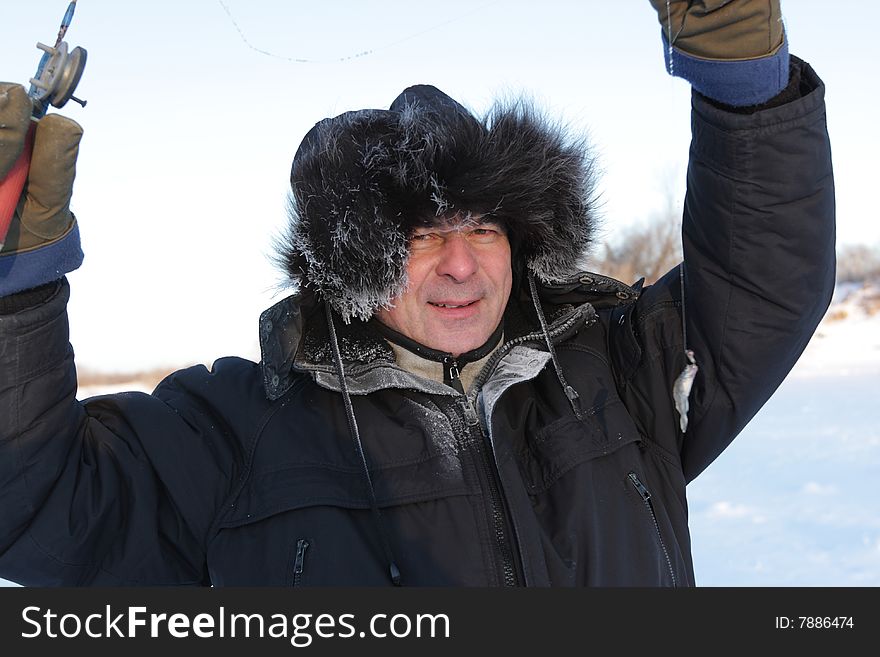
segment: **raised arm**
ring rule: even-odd
[[[38,123],[27,182],[0,256],[0,576],[27,585],[203,584],[207,582],[206,541],[214,516],[235,480],[239,451],[236,432],[208,400],[213,374],[195,367],[163,384],[154,396],[131,392],[78,402],[73,350],[68,341],[67,303],[70,289],[63,275],[82,261],[76,222],[69,209],[77,150],[82,131],[74,121],[51,114]],[[30,102],[20,85],[0,85],[0,181],[21,152],[30,121]]]
[[[648,437],[677,435],[676,443],[661,446],[680,455],[685,477],[690,481],[715,459],[770,397],[798,359],[827,308],[834,286],[835,207],[831,156],[825,118],[824,85],[808,64],[786,53],[777,2],[738,0],[727,2],[669,2],[654,1],[666,46],[671,40],[674,51],[663,48],[669,70],[693,82],[692,131],[683,222],[684,264],[644,291],[633,312],[632,323],[616,330],[616,339],[661,349],[661,358],[642,357],[622,386],[622,394]],[[692,350],[699,368],[690,393],[687,430],[682,433],[672,399],[673,382],[687,364],[685,349]],[[664,397],[669,403],[644,402]]]

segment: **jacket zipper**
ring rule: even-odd
[[[494,534],[496,553],[500,555],[503,586],[514,587],[519,586],[519,580],[514,562],[514,550],[512,546],[512,538],[508,540],[508,536],[512,536],[503,499],[500,490],[497,471],[493,466],[493,460],[488,442],[480,426],[475,412],[469,401],[463,397],[463,403],[471,436],[476,438],[475,443],[479,466],[487,485],[490,511],[490,520]],[[473,421],[470,420],[469,415],[473,416]]]
[[[501,490],[498,484],[498,475],[492,467],[490,448],[473,405],[468,397],[462,394],[460,399],[470,436],[476,439],[470,442],[475,445],[479,463],[478,468],[482,473],[485,480],[489,498],[490,520],[495,537],[495,546],[501,557],[501,569],[504,586],[517,586],[519,582],[513,560],[513,551],[506,537],[512,533],[508,529],[508,522],[504,508],[504,501],[501,496]],[[457,368],[454,360],[450,358],[452,367],[447,370],[447,361],[443,360],[444,375],[451,372],[453,376],[446,378],[454,382],[458,381],[458,386],[452,385],[457,389],[461,388],[461,382],[457,380]]]
[[[491,465],[488,444],[479,423],[477,414],[471,401],[464,393],[457,362],[452,356],[443,359],[444,381],[460,393],[460,398],[469,432],[476,440],[479,465],[487,484],[492,529],[494,533],[495,545],[501,557],[502,578],[505,586],[515,587],[518,583],[513,562],[513,553],[507,538],[509,534],[503,503],[496,476]]]
[[[628,477],[643,501],[651,517],[659,542],[661,548],[663,552],[672,581],[673,586],[676,587],[677,583],[669,554],[662,537],[655,513],[651,496],[649,491],[639,479],[635,472],[629,472]]]
[[[479,424],[478,416],[470,399],[465,395],[457,362],[451,355],[443,359],[444,381],[460,393],[468,431],[477,438],[480,467],[487,483],[489,497],[490,513],[496,548],[501,557],[502,578],[505,586],[515,587],[518,582],[513,561],[513,552],[506,537],[510,534],[507,528],[507,522],[497,477],[491,465],[487,441]]]
[[[301,586],[304,566],[304,561],[305,553],[310,544],[308,540],[304,539],[298,540],[294,564],[293,575],[293,587]]]
[[[511,534],[499,483],[500,479],[491,444],[479,421],[475,408],[475,395],[497,363],[514,347],[518,345],[543,339],[543,332],[534,332],[507,342],[497,350],[483,368],[472,386],[471,395],[465,394],[459,379],[457,363],[451,358],[444,360],[444,378],[457,390],[463,393],[462,400],[466,421],[473,435],[477,435],[479,442],[479,459],[488,487],[491,512],[491,521],[494,529],[496,546],[501,557],[504,586],[516,587],[519,581],[514,563],[514,552],[511,541],[506,540],[507,535]],[[551,338],[562,335],[578,322],[584,319],[579,311],[549,332]],[[518,546],[515,551],[522,560]]]

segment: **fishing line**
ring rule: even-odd
[[[248,39],[238,24],[224,0],[218,0],[242,40],[250,49],[262,54],[273,58],[296,63],[317,64],[340,63],[364,57],[398,45],[463,19],[501,1],[495,0],[485,3],[466,13],[449,20],[385,45],[362,51],[341,57],[328,59],[317,59],[301,58],[278,55],[253,45]]]

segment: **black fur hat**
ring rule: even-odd
[[[505,226],[515,254],[515,267],[524,265],[546,283],[563,279],[579,271],[593,232],[592,161],[583,143],[569,141],[561,128],[543,119],[523,103],[495,107],[482,122],[446,94],[431,86],[419,85],[406,89],[387,110],[355,110],[318,122],[306,136],[294,157],[291,176],[290,226],[277,255],[292,282],[305,285],[325,299],[348,321],[354,316],[365,320],[405,289],[410,231],[455,214],[477,213]]]

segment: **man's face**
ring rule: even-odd
[[[407,269],[408,286],[405,292],[392,300],[393,308],[379,310],[376,315],[384,324],[425,346],[457,355],[482,346],[499,325],[511,291],[512,277],[510,244],[503,228],[496,223],[482,223],[472,220],[454,220],[426,228],[417,228],[412,235]]]

